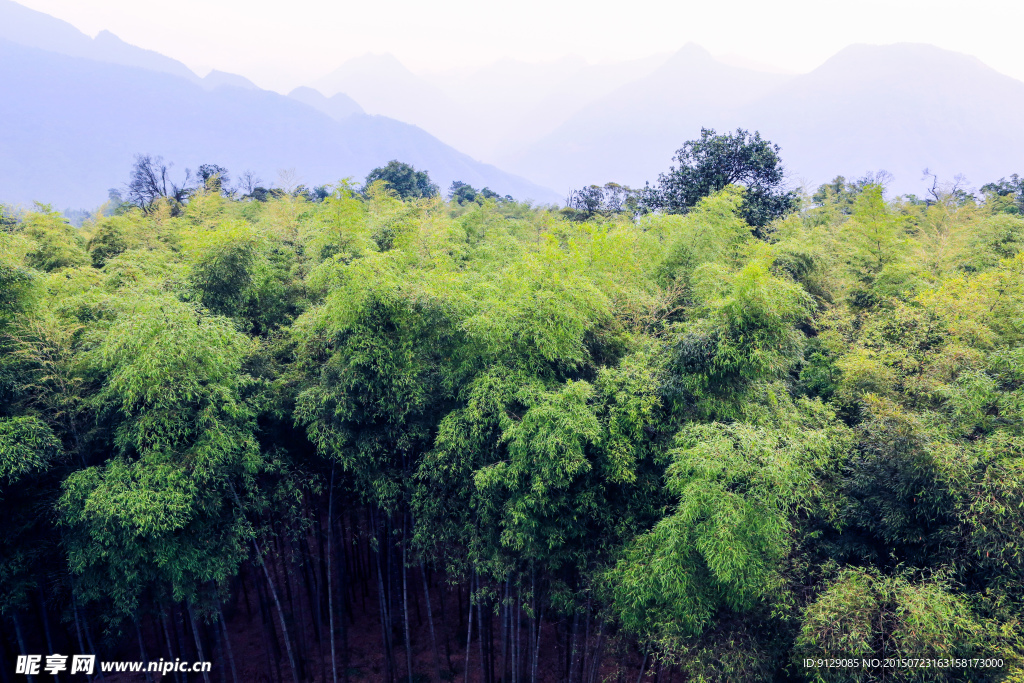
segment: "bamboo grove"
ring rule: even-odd
[[[5,213],[0,238],[0,660],[25,652],[92,652],[104,658],[213,660],[209,681],[474,681],[479,683],[824,680],[1024,680],[1024,217],[1003,195],[937,191],[928,201],[885,198],[881,185],[836,181],[756,233],[742,218],[743,190],[731,185],[682,214],[557,210],[481,195],[464,202],[432,197],[401,200],[381,182],[359,192],[344,181],[312,200],[301,192],[240,199],[209,183],[178,206],[161,199],[145,210],[124,206],[73,227],[48,207]],[[806,669],[806,657],[999,657],[1003,666],[986,669]]]

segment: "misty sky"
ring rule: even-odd
[[[686,0],[638,5],[604,0],[491,0],[443,0],[432,2],[417,0],[292,0],[288,3],[264,0],[20,0],[22,4],[68,21],[91,36],[106,28],[126,41],[179,59],[202,75],[212,68],[243,74],[262,86],[283,91],[329,72],[349,58],[369,52],[391,52],[415,72],[484,65],[503,56],[538,62],[574,53],[596,63],[672,52],[692,40],[718,55],[729,55],[795,72],[807,72],[849,43],[924,42],[973,55],[1005,74],[1024,80],[1024,52],[1018,35],[1024,20],[1024,2],[984,0],[970,4],[948,0],[874,0],[855,2],[831,0],[736,0],[726,3]]]

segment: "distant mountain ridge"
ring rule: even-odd
[[[723,132],[742,126],[780,145],[790,181],[813,188],[839,174],[854,177],[884,169],[893,174],[890,192],[925,192],[924,168],[947,180],[961,173],[975,186],[1024,170],[1024,132],[1018,122],[1024,107],[1024,83],[998,73],[972,57],[926,45],[849,46],[809,73],[796,75],[759,70],[688,44],[674,54],[608,65],[588,65],[581,58],[567,57],[538,65],[505,58],[480,69],[463,68],[426,76],[415,74],[391,54],[359,56],[287,97],[262,90],[245,77],[214,70],[203,79],[174,59],[126,43],[105,30],[92,39],[65,22],[7,0],[0,0],[0,41],[7,39],[0,76],[13,97],[0,102],[5,127],[0,133],[0,161],[21,166],[0,168],[0,201],[29,201],[56,187],[42,180],[57,175],[89,187],[88,196],[124,177],[134,152],[158,153],[184,166],[213,161],[238,171],[251,167],[269,180],[279,168],[296,168],[309,183],[328,182],[398,158],[424,168],[444,187],[453,179],[544,202],[559,202],[574,188],[613,181],[640,187],[670,167],[675,150],[709,126]],[[100,173],[75,175],[87,150]],[[67,80],[66,73],[79,73],[82,83]]]
[[[33,10],[10,0],[0,0],[0,38],[22,45],[49,51],[71,57],[76,57],[170,74],[196,82],[202,80],[184,64],[157,52],[130,45],[108,31],[102,31],[93,39],[70,24],[47,14]]]
[[[415,74],[391,54],[366,54],[349,60],[330,73],[310,83],[311,87],[328,96],[344,94],[352,97],[370,113],[383,115],[420,126],[445,142],[482,159],[492,160],[511,150],[518,150],[554,129],[578,110],[618,87],[643,76],[661,64],[666,57],[659,55],[615,64],[589,65],[582,58],[570,56],[544,63],[530,63],[506,58],[478,69],[456,69],[425,75]]]
[[[505,167],[559,190],[610,181],[640,185],[670,167],[672,154],[687,140],[699,137],[700,127],[713,127],[722,132],[740,127],[757,131],[779,145],[791,179],[815,187],[841,173],[850,178],[883,169],[894,175],[890,191],[923,193],[922,169],[926,168],[947,179],[962,173],[976,186],[1024,170],[1024,132],[1018,122],[1024,107],[1024,83],[998,73],[972,57],[927,45],[898,44],[885,46],[854,45],[843,50],[810,73],[792,77],[724,65],[696,46],[687,46],[651,76],[626,85],[577,113],[553,132],[515,153],[496,159]]]
[[[974,187],[1024,170],[1024,131],[1020,123],[1024,106],[1024,83],[997,72],[973,57],[930,46],[907,43],[883,46],[853,45],[841,51],[812,72],[794,78],[778,90],[744,107],[735,120],[750,122],[783,147],[783,156],[793,173],[817,184],[841,172],[849,176],[883,168],[893,174],[892,191],[923,193],[922,171],[926,168],[947,180],[962,173]]]
[[[383,117],[355,114],[341,123],[294,99],[263,90],[235,87],[204,88],[202,83],[161,72],[68,56],[0,40],[0,82],[15,96],[0,99],[0,202],[27,204],[35,199],[62,207],[94,207],[105,201],[108,189],[125,183],[136,153],[150,153],[174,162],[178,171],[204,163],[218,163],[237,175],[248,168],[270,184],[281,169],[295,169],[300,179],[310,186],[352,177],[359,181],[373,168],[398,158],[428,172],[443,189],[457,180],[536,202],[559,202],[560,195],[460,153],[416,127]]]
[[[354,115],[366,113],[356,101],[344,93],[338,93],[328,98],[315,89],[307,87],[299,87],[291,91],[288,96],[326,114],[336,121],[342,122]]]
[[[511,154],[505,160],[511,167],[528,169],[533,176],[555,188],[569,189],[595,183],[614,181],[641,186],[645,180],[655,180],[658,172],[667,169],[672,152],[688,139],[699,137],[701,127],[720,126],[729,121],[731,112],[788,81],[792,77],[726,65],[717,61],[704,49],[692,43],[685,46],[648,75],[623,85],[579,111],[555,130],[532,145]]]
[[[890,192],[922,194],[929,183],[921,178],[925,167],[946,180],[963,173],[975,186],[1024,170],[1024,132],[1016,121],[1024,107],[1024,83],[999,74],[973,57],[922,44],[856,45],[845,48],[810,73],[793,75],[737,65],[737,59],[718,59],[699,46],[690,43],[668,58],[622,65],[588,66],[570,57],[538,66],[504,59],[486,68],[419,77],[390,55],[369,55],[351,60],[316,84],[326,93],[347,92],[374,113],[381,113],[421,126],[448,143],[567,195],[571,189],[613,181],[640,186],[668,169],[674,152],[706,126],[724,132],[741,126],[779,144],[792,182],[814,187],[840,174],[854,178],[885,169],[894,175]]]

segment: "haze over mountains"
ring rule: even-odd
[[[568,59],[540,66],[506,61],[475,72],[418,77],[389,55],[369,55],[353,60],[314,84],[326,93],[346,92],[370,111],[415,123],[451,145],[565,194],[574,188],[611,181],[640,186],[669,167],[673,153],[684,141],[698,137],[702,126],[724,131],[744,127],[780,144],[791,180],[815,186],[839,174],[854,177],[885,169],[894,175],[891,192],[923,194],[922,170],[927,168],[946,179],[962,173],[976,186],[1023,169],[1024,131],[1016,122],[1024,108],[1024,83],[998,73],[970,56],[919,44],[848,47],[808,74],[788,75],[729,64],[691,43],[673,55],[617,65],[589,66]]]
[[[529,144],[554,130],[575,113],[619,87],[648,74],[666,59],[667,55],[606,65],[589,65],[580,57],[567,57],[547,63],[528,63],[506,58],[480,69],[460,69],[422,75],[415,74],[391,54],[368,54],[350,60],[334,71],[311,83],[312,87],[328,96],[347,94],[372,114],[378,114],[419,125],[447,143],[478,158],[493,160],[511,157],[525,144]]]
[[[790,178],[815,186],[841,173],[849,177],[883,169],[893,174],[892,192],[923,194],[922,169],[927,168],[948,180],[962,173],[976,186],[1019,171],[1024,164],[1024,129],[1018,124],[1024,107],[1024,83],[999,74],[974,58],[925,45],[849,46],[809,74],[789,77],[723,65],[697,46],[688,46],[647,78],[630,83],[575,114],[559,128],[521,151],[498,160],[505,167],[556,188],[614,179],[626,184],[641,184],[666,166],[679,141],[696,137],[700,127],[759,130],[763,136],[780,145]]]
[[[108,189],[124,185],[136,153],[154,154],[175,163],[175,174],[203,163],[217,163],[237,174],[250,169],[271,185],[280,170],[294,169],[298,179],[310,186],[352,177],[359,181],[373,168],[397,158],[429,171],[433,180],[444,188],[457,180],[536,202],[559,202],[561,195],[477,161],[445,144],[413,125],[356,111],[340,120],[302,101],[257,88],[241,76],[213,72],[202,80],[178,62],[102,36],[92,39],[65,23],[6,0],[0,0],[0,80],[7,95],[0,100],[0,201],[25,204],[36,200],[74,208],[99,206],[106,198]],[[333,98],[334,114],[345,98]],[[128,66],[138,60],[145,68]],[[25,45],[33,42],[49,50]]]
[[[669,168],[674,151],[703,128],[756,130],[781,146],[789,177],[812,188],[838,174],[855,177],[882,169],[894,174],[890,192],[923,194],[922,170],[927,167],[945,180],[962,173],[975,186],[1024,170],[1024,132],[1018,122],[1024,107],[1024,83],[999,74],[972,57],[918,44],[848,47],[808,74],[786,75],[728,63],[691,43],[674,54],[614,64],[590,65],[575,56],[537,65],[506,59],[484,67],[417,75],[391,55],[366,55],[348,61],[318,80],[284,95],[262,90],[243,76],[214,70],[202,79],[179,61],[126,43],[106,31],[91,39],[67,23],[6,0],[0,0],[0,77],[8,97],[0,99],[0,201],[27,203],[36,199],[64,206],[95,206],[126,179],[135,153],[160,155],[182,168],[217,162],[236,173],[250,169],[270,184],[281,169],[293,169],[307,185],[333,182],[348,175],[360,180],[370,169],[396,158],[426,170],[444,190],[454,179],[538,202],[559,202],[574,188],[614,181],[639,187]]]

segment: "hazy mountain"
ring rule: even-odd
[[[22,203],[39,200],[63,206],[95,206],[105,200],[108,189],[125,183],[136,153],[150,153],[176,163],[175,172],[204,163],[217,163],[237,174],[247,169],[272,182],[280,169],[295,169],[300,180],[309,185],[333,182],[348,176],[361,180],[370,169],[397,158],[429,171],[433,180],[444,188],[456,179],[524,199],[559,201],[562,196],[475,160],[447,146],[419,128],[383,117],[356,114],[340,123],[299,101],[267,91],[222,86],[209,91],[189,80],[157,72],[61,55],[0,40],[0,81],[11,96],[0,99],[0,201]]]
[[[539,141],[503,158],[503,162],[562,192],[587,184],[614,181],[637,185],[667,169],[672,153],[686,140],[698,136],[702,126],[719,126],[731,124],[736,109],[784,84],[791,77],[723,64],[698,45],[688,44],[647,75],[621,86],[588,105]]]
[[[365,114],[364,110],[354,99],[343,93],[338,93],[329,98],[325,96],[317,90],[303,86],[291,91],[288,96],[324,113],[339,122],[344,121],[355,114]]]
[[[462,68],[420,76],[391,55],[363,55],[286,97],[260,90],[247,78],[214,70],[201,80],[177,60],[127,44],[106,31],[91,39],[69,24],[6,0],[0,0],[0,39],[4,39],[0,76],[11,97],[0,101],[5,126],[0,132],[0,200],[52,199],[60,203],[93,204],[126,176],[135,152],[160,154],[186,167],[209,161],[237,170],[253,168],[270,181],[279,168],[297,168],[308,184],[329,182],[347,175],[362,177],[368,169],[396,157],[427,169],[443,187],[455,179],[525,198],[558,202],[570,189],[611,180],[639,186],[669,168],[674,151],[707,126],[723,132],[744,126],[779,144],[791,179],[813,187],[839,174],[855,177],[884,168],[895,176],[892,191],[923,193],[922,170],[926,167],[946,180],[962,172],[975,186],[1024,169],[1024,132],[1018,122],[1024,107],[1024,83],[1003,76],[971,57],[924,45],[858,46],[847,48],[810,73],[793,75],[770,72],[735,58],[716,58],[692,43],[673,55],[607,65],[588,65],[577,56],[535,64],[505,58],[480,69]],[[508,175],[469,157],[496,163],[553,190]]]
[[[895,176],[890,189],[898,193],[923,191],[922,170],[926,167],[948,181],[956,174],[964,174],[975,187],[1024,169],[1024,130],[1020,125],[1024,104],[1024,84],[991,69],[973,57],[921,44],[899,44],[886,46],[857,45],[846,48],[811,73],[796,77],[774,92],[741,109],[733,123],[756,128],[783,147],[783,157],[793,177],[802,178],[814,186],[841,173],[849,177],[884,168]]]
[[[639,186],[669,168],[674,152],[687,140],[699,137],[701,127],[713,127],[722,132],[740,127],[758,131],[780,146],[790,177],[814,187],[840,173],[853,178],[884,168],[895,176],[890,191],[922,193],[921,171],[926,167],[946,179],[963,172],[976,186],[1020,170],[1024,164],[1024,132],[1018,123],[1024,107],[1024,83],[999,74],[972,57],[924,45],[903,44],[887,46],[851,46],[810,73],[792,77],[724,64],[697,46],[689,45],[658,69],[591,104],[534,144],[496,160],[503,166],[562,192],[574,187],[613,180]]]
[[[349,60],[336,70],[312,84],[315,89],[330,95],[343,93],[355,99],[370,113],[384,115],[417,125],[459,149],[485,160],[499,159],[506,150],[519,150],[551,131],[575,113],[623,84],[644,76],[659,65],[666,57],[654,57],[608,65],[589,65],[580,57],[571,56],[543,63],[532,63],[506,58],[478,69],[459,68],[421,75],[415,74],[391,54],[375,55],[369,54]]]
[[[441,90],[407,69],[397,58],[389,54],[368,54],[350,60],[334,71],[310,85],[328,97],[342,93],[359,103],[368,114],[383,115],[419,126],[450,144],[456,142],[450,138],[457,125],[452,121],[458,107]]]
[[[655,56],[611,64],[589,65],[580,57],[569,57],[545,63],[532,63],[509,59],[503,59],[481,69],[443,79],[437,77],[432,81],[461,106],[456,114],[462,117],[460,129],[465,135],[456,144],[484,158],[494,159],[513,151],[518,151],[554,130],[577,112],[623,85],[645,76],[663,63],[668,56]]]
[[[98,61],[135,67],[172,74],[189,80],[198,81],[198,76],[182,63],[154,51],[143,49],[126,43],[108,31],[102,31],[94,38],[89,37],[69,23],[23,6],[11,0],[0,0],[0,39],[73,57],[82,57]]]
[[[220,87],[232,87],[253,90],[259,89],[258,86],[248,79],[242,76],[217,70],[213,70],[200,81],[203,87],[210,90]]]

